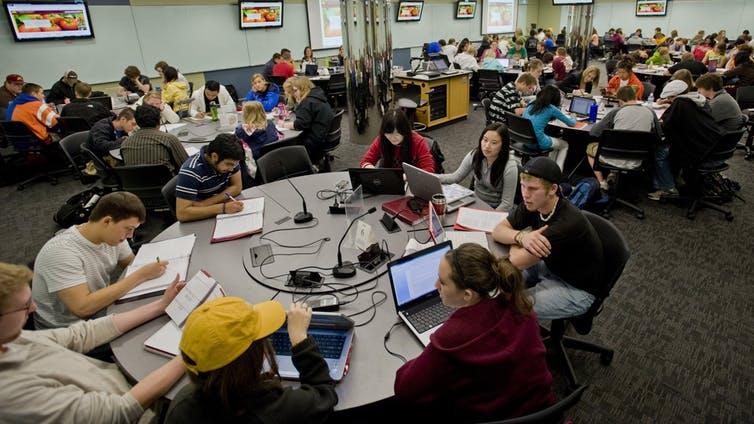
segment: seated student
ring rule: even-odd
[[[176,190],[176,217],[181,222],[193,221],[213,217],[219,214],[240,212],[243,207],[243,202],[228,199],[240,194],[242,190],[242,181],[239,164],[244,158],[244,151],[238,139],[233,134],[221,133],[206,146],[201,147],[200,151],[186,160],[179,173]]]
[[[525,98],[533,96],[537,88],[537,80],[530,72],[524,72],[514,81],[508,83],[495,93],[491,100],[488,112],[489,119],[493,122],[507,123],[505,112],[514,113],[519,116],[523,116],[527,103]]]
[[[506,57],[498,46],[498,42],[493,40],[490,44],[489,48],[483,50],[480,56],[481,58],[485,58],[489,57],[487,53],[492,53],[494,58],[501,58]]]
[[[508,50],[507,57],[516,60],[527,59],[527,51],[525,47],[524,48],[524,43],[525,39],[520,38],[515,40],[515,46]]]
[[[564,79],[558,84],[558,88],[563,92],[572,94],[576,96],[587,95],[592,95],[593,86],[599,82],[600,76],[600,69],[596,66],[592,65],[580,72],[575,71],[568,73]]]
[[[656,114],[653,110],[637,102],[631,87],[621,87],[616,95],[619,102],[619,107],[612,110],[602,119],[595,124],[590,131],[590,135],[598,139],[605,129],[629,130],[649,132],[652,131],[656,132],[658,143],[662,138],[662,133],[660,124]],[[603,176],[602,172],[594,169],[595,158],[598,147],[598,142],[587,144],[586,154],[590,165],[602,189],[607,191],[608,187],[608,183]]]
[[[618,62],[616,66],[616,75],[609,80],[607,87],[607,92],[614,95],[620,87],[627,86],[635,87],[636,100],[640,100],[642,99],[644,87],[642,83],[632,71],[633,63],[625,59]]]
[[[680,80],[684,82],[689,89],[689,91],[694,91],[696,90],[692,74],[688,69],[680,69],[673,73],[669,81]],[[658,105],[663,105],[666,107],[671,104],[673,98],[665,98],[661,97],[655,101]]]
[[[126,166],[159,164],[165,165],[175,176],[183,164],[188,158],[185,148],[176,136],[159,130],[160,124],[160,110],[150,105],[141,105],[136,109],[135,116],[136,123],[140,128],[123,141],[121,148],[121,155]]]
[[[456,40],[453,38],[449,38],[446,45],[444,42],[444,39],[438,41],[442,48],[442,54],[446,55],[451,63],[454,61],[454,58],[458,50],[458,48],[456,44]]]
[[[9,105],[21,92],[24,83],[23,76],[16,74],[11,74],[6,76],[5,84],[0,89],[0,109],[7,109]],[[5,117],[3,113],[0,118],[4,119]]]
[[[699,61],[695,60],[693,55],[688,52],[682,54],[680,61],[663,72],[665,76],[670,76],[676,72],[681,69],[685,69],[689,70],[692,75],[701,75],[707,73],[708,70],[706,66]]]
[[[314,340],[306,335],[313,310],[304,303],[292,303],[287,313],[278,301],[268,301],[252,305],[237,297],[226,297],[209,301],[192,312],[186,322],[180,344],[181,356],[191,383],[183,387],[170,404],[166,418],[167,424],[232,422],[296,424],[301,423],[321,423],[327,420],[338,400],[334,382],[330,377],[328,368]],[[278,375],[274,349],[268,337],[286,322],[294,363],[302,378],[297,388],[283,386]]]
[[[733,91],[732,96],[738,88],[748,86],[754,85],[754,63],[749,52],[747,51],[741,51],[734,58],[734,63],[735,67],[733,69],[725,71],[722,76],[726,82],[726,86],[731,85],[729,92]]]
[[[235,134],[242,143],[245,153],[242,176],[244,188],[251,187],[256,176],[256,164],[255,159],[261,157],[261,146],[274,142],[278,140],[278,132],[273,121],[267,119],[266,114],[260,102],[254,101],[249,101],[244,104],[242,122],[235,128]]]
[[[112,118],[112,112],[99,103],[89,100],[92,90],[89,84],[82,82],[77,82],[74,88],[76,98],[62,108],[60,115],[62,117],[79,117],[85,119],[90,126],[94,125],[97,121],[107,118]]]
[[[669,49],[663,46],[658,48],[645,62],[646,64],[657,65],[661,65],[672,64],[672,59],[670,58]]]
[[[281,59],[278,63],[274,65],[273,70],[273,75],[282,77],[287,78],[293,77],[295,75],[292,57],[290,51],[281,54]]]
[[[224,86],[213,80],[209,80],[201,87],[193,92],[191,97],[193,101],[189,106],[189,116],[200,119],[210,115],[211,107],[213,103],[219,108],[227,112],[235,112],[235,104],[228,91]]]
[[[560,197],[558,184],[562,177],[561,169],[550,158],[536,156],[527,162],[520,174],[520,185],[523,201],[492,231],[495,241],[510,246],[509,260],[518,269],[525,270],[524,275],[528,287],[527,293],[532,299],[538,320],[550,320],[577,316],[586,312],[594,301],[603,278],[603,248],[600,238],[585,216],[570,202]]]
[[[268,82],[264,76],[260,74],[254,74],[251,79],[252,87],[245,99],[245,102],[252,101],[256,101],[262,104],[265,112],[271,112],[278,104],[279,100],[280,88],[274,83]]]
[[[46,145],[60,140],[60,134],[56,132],[49,132],[48,129],[56,128],[58,124],[58,115],[48,104],[44,102],[44,94],[42,86],[32,83],[25,83],[22,88],[21,94],[16,97],[9,105],[6,115],[6,119],[12,121],[19,121],[24,123],[38,139],[42,140]]]
[[[143,266],[130,275],[114,282],[112,276],[116,276],[133,261],[134,255],[127,241],[146,219],[146,211],[140,199],[132,193],[117,191],[103,196],[91,212],[88,222],[71,227],[55,236],[42,247],[35,260],[35,273],[32,286],[33,298],[39,309],[34,316],[35,328],[48,328],[65,327],[86,319],[104,316],[107,307],[139,284],[163,274],[167,265],[167,261],[151,263]]]
[[[133,109],[127,108],[121,111],[117,117],[112,117],[104,118],[93,125],[89,132],[86,147],[102,158],[112,158],[106,160],[113,166],[117,165],[117,160],[108,153],[112,150],[120,148],[123,142],[134,129],[136,126],[136,122]]]
[[[562,81],[566,76],[570,70],[567,65],[567,53],[565,47],[558,47],[556,50],[556,54],[552,61],[553,77],[555,81]],[[572,60],[571,63],[572,66]]]
[[[463,70],[477,71],[479,69],[479,65],[476,59],[477,49],[472,45],[468,45],[468,47],[463,51],[457,54],[454,59],[454,62],[458,64],[461,68]]]
[[[494,70],[500,72],[505,72],[506,69],[500,63],[497,59],[493,50],[488,49],[483,58],[481,65],[481,69]]]
[[[301,60],[301,65],[302,69],[304,68],[306,64],[317,64],[316,59],[313,55],[313,52],[310,46],[306,46],[304,50],[304,54]]]
[[[188,98],[187,89],[188,91],[188,85],[178,79],[178,74],[175,68],[169,66],[163,70],[164,79],[163,82],[163,86],[161,91],[162,101],[171,106],[173,110],[179,111],[184,107],[179,104],[180,101]]]
[[[140,70],[136,66],[130,65],[124,71],[124,77],[122,77],[119,83],[122,94],[128,95],[131,94],[136,94],[141,97],[152,89],[149,78],[141,74]]]
[[[709,65],[711,61],[716,61],[716,66],[722,68],[727,60],[726,49],[726,45],[723,43],[718,43],[714,48],[706,52],[705,55],[701,61],[704,65]]]
[[[507,126],[496,122],[485,127],[480,136],[478,146],[467,154],[462,160],[456,171],[451,174],[443,174],[438,176],[443,184],[459,183],[473,172],[475,195],[494,209],[508,212],[512,209],[517,186],[518,161],[510,157],[510,139]]]
[[[748,115],[742,113],[738,103],[728,92],[723,89],[723,79],[718,73],[709,73],[699,77],[696,82],[697,92],[709,100],[709,104],[712,115],[717,123],[729,132],[740,130],[748,120]]]
[[[543,88],[537,95],[534,101],[528,105],[522,117],[531,120],[537,137],[537,145],[526,146],[535,149],[553,149],[549,156],[558,163],[562,171],[568,150],[568,143],[564,140],[559,138],[546,135],[544,130],[551,119],[558,119],[570,127],[575,126],[577,121],[567,116],[560,110],[561,94],[560,90],[555,87],[550,85]]]
[[[160,110],[161,124],[170,123],[172,124],[180,122],[180,118],[176,112],[167,104],[162,100],[162,96],[160,92],[153,90],[146,94],[133,105],[129,106],[134,110],[139,106],[143,104],[148,104]]]
[[[546,350],[542,342],[538,324],[520,272],[505,258],[496,258],[483,247],[472,243],[465,243],[446,253],[440,262],[436,286],[444,305],[458,308],[430,338],[430,342],[420,355],[401,366],[396,373],[394,388],[396,401],[402,405],[402,410],[416,411],[420,422],[482,422],[525,415],[545,408],[555,403],[551,387],[552,378],[546,364]]]
[[[164,61],[160,61],[155,64],[154,69],[158,74],[160,78],[164,80],[165,76],[164,71],[170,66]],[[186,77],[180,72],[175,67],[177,75],[177,81],[184,83],[187,88],[187,95],[191,93],[188,93],[189,82]]]
[[[169,390],[182,376],[184,371],[180,358],[175,358],[146,376],[133,386],[115,365],[90,358],[81,354],[107,343],[128,331],[163,314],[166,307],[184,285],[176,280],[168,287],[160,299],[128,311],[54,330],[26,331],[23,327],[30,314],[38,311],[30,292],[29,284],[33,274],[26,266],[0,263],[0,381],[0,421],[10,423],[74,423],[97,422],[120,423],[149,422],[156,417],[149,407]]]
[[[52,87],[49,92],[45,101],[46,103],[57,104],[67,104],[75,97],[74,86],[78,81],[77,73],[73,70],[69,68],[63,75]]]
[[[312,163],[317,163],[325,156],[320,146],[326,141],[334,114],[323,90],[316,86],[306,77],[294,77],[291,81],[292,93],[297,105],[294,110],[295,114],[295,121],[279,121],[278,127],[298,130],[303,132],[298,136],[306,148]]]
[[[413,130],[410,122],[403,111],[399,109],[392,109],[384,114],[378,136],[373,141],[361,161],[360,168],[375,168],[380,160],[382,160],[381,167],[386,168],[401,168],[404,162],[429,172],[434,172],[434,161],[425,139]]]
[[[282,60],[282,54],[275,52],[271,59],[264,64],[263,72],[262,73],[265,79],[269,79],[273,74],[273,70],[274,66]]]
[[[729,59],[724,66],[725,70],[730,70],[735,68],[735,58],[737,54],[743,52],[747,53],[750,58],[754,49],[751,44],[741,44],[736,46],[728,53]]]

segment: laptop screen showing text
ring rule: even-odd
[[[569,109],[569,113],[570,112],[585,116],[589,116],[589,110],[592,104],[596,101],[593,99],[583,97],[575,96],[571,100],[571,104]]]
[[[441,249],[427,249],[426,254],[419,254],[408,260],[391,266],[390,271],[394,287],[397,305],[402,306],[427,294],[436,291],[435,284],[438,277],[438,268],[441,260],[447,251],[451,248],[449,244]]]
[[[439,71],[447,70],[448,68],[444,58],[440,56],[430,56],[430,58],[436,69]]]

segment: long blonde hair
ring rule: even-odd
[[[297,88],[301,94],[301,100],[303,100],[310,92],[314,87],[314,85],[308,78],[299,76],[289,78],[286,82],[291,81],[291,88]]]
[[[257,101],[249,101],[243,104],[243,122],[248,125],[256,129],[265,129],[267,126],[267,120],[266,113],[261,103]]]

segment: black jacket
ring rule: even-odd
[[[73,87],[64,82],[62,77],[52,87],[49,93],[46,98],[46,103],[65,104],[65,97],[71,100],[75,99],[75,96]]]
[[[707,67],[701,62],[694,60],[689,60],[685,61],[681,61],[674,65],[669,68],[668,71],[671,75],[680,69],[686,69],[690,71],[694,76],[698,76],[707,73],[708,71]]]
[[[567,74],[563,80],[559,83],[558,88],[562,91],[568,94],[575,90],[579,89],[582,75],[582,72],[572,71]],[[592,81],[585,84],[585,91],[587,94],[591,94],[593,87]]]
[[[664,133],[667,141],[670,145],[670,163],[676,169],[698,165],[701,159],[711,151],[724,134],[725,130],[717,124],[706,101],[702,102],[698,93],[690,93],[674,99],[671,105],[662,115]]]
[[[318,87],[314,87],[295,109],[295,116],[294,129],[302,131],[300,138],[305,144],[312,146],[318,145],[326,141],[334,114],[322,89]]]
[[[108,155],[110,150],[120,148],[123,140],[123,138],[116,138],[114,128],[112,123],[114,118],[109,117],[96,122],[93,126],[92,125],[87,143],[87,147],[96,154],[101,157]]]
[[[61,117],[79,117],[83,118],[92,126],[97,122],[105,118],[112,118],[112,113],[99,103],[93,102],[87,99],[80,99],[76,98],[71,100],[69,104],[64,106],[61,112]]]

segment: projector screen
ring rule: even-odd
[[[340,4],[339,0],[307,0],[307,12],[309,31],[310,46],[313,50],[317,50],[340,47],[342,43]]]
[[[516,19],[515,0],[487,0],[482,3],[482,34],[507,33],[513,33],[516,25]]]

